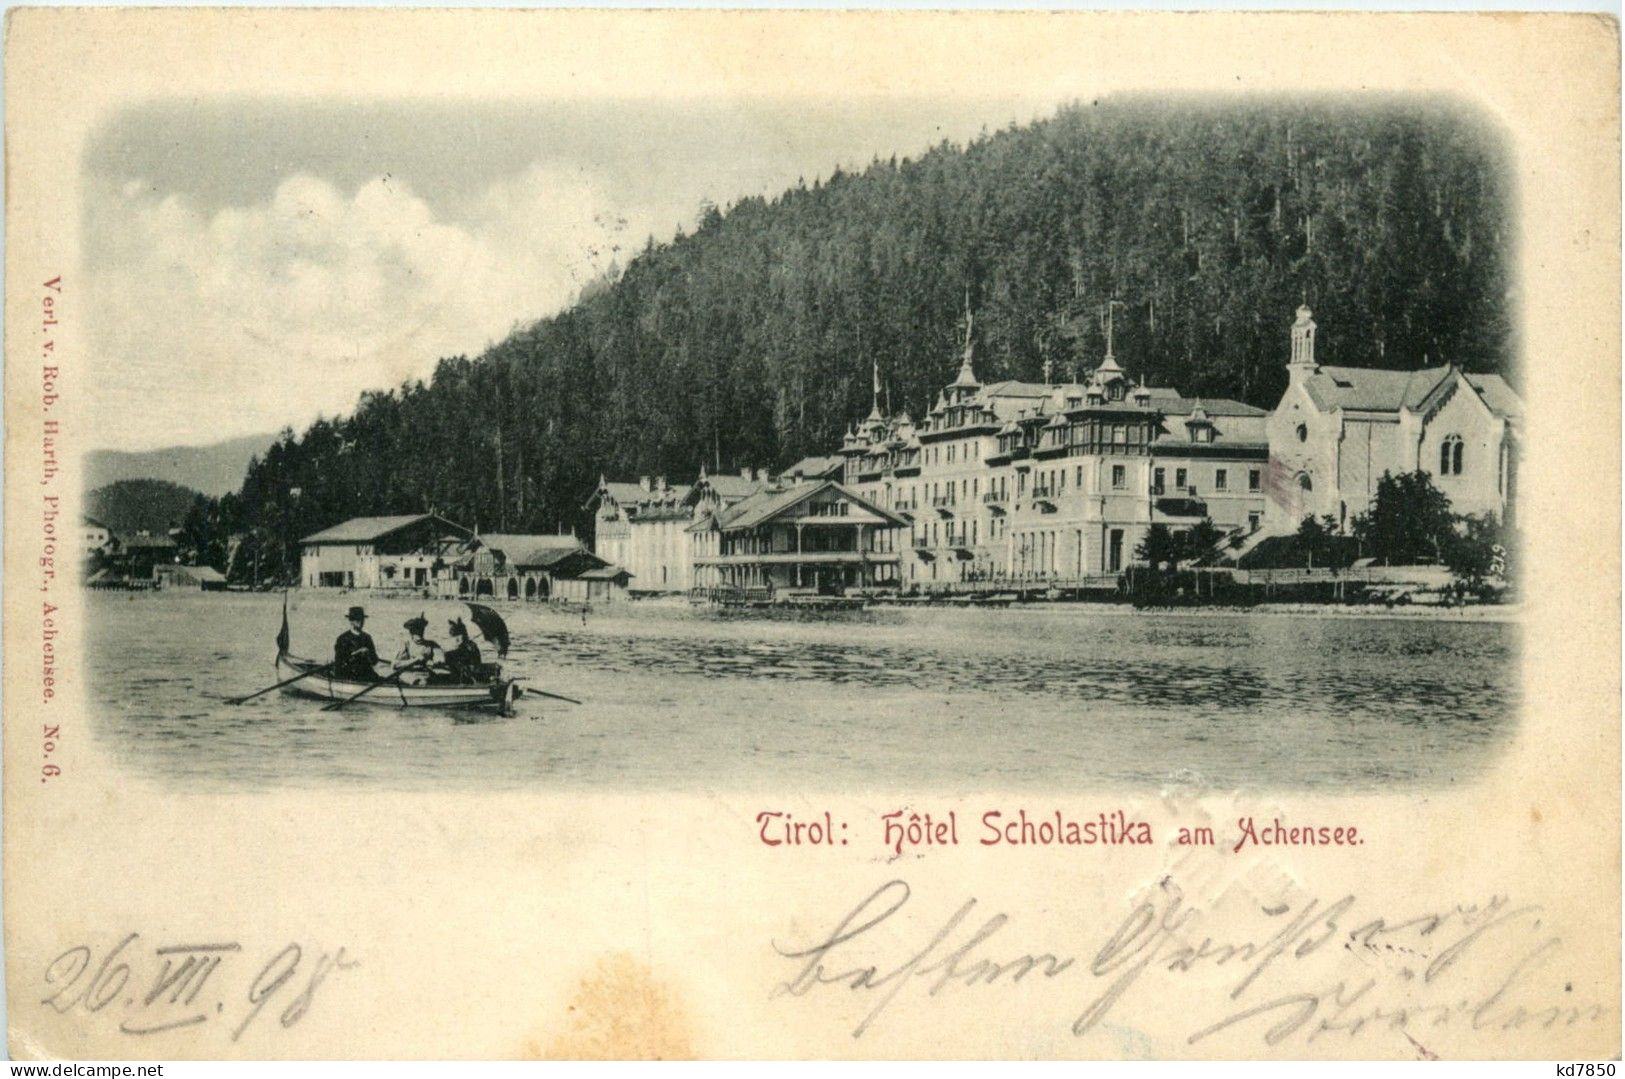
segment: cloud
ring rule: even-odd
[[[537,166],[489,186],[451,221],[388,174],[346,193],[316,175],[292,175],[263,203],[203,213],[180,196],[158,192],[136,177],[107,183],[93,195],[87,284],[94,376],[83,389],[98,427],[97,444],[132,449],[208,441],[306,423],[317,415],[349,411],[360,392],[427,376],[440,356],[476,353],[517,325],[556,311],[621,255],[621,245],[646,233],[646,223],[627,221],[585,173]]]

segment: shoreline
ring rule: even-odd
[[[986,612],[996,614],[1012,614],[1045,612],[1147,617],[1189,617],[1304,616],[1322,618],[1424,620],[1440,622],[1517,623],[1523,620],[1523,603],[1455,606],[1418,604],[1389,607],[1381,604],[1360,605],[1298,602],[1264,603],[1252,606],[1210,605],[1179,607],[1135,607],[1129,604],[1080,601],[1054,601],[982,606],[946,603],[881,603],[853,609],[853,613],[885,611],[908,612]],[[617,606],[594,606],[592,616],[611,616],[618,611],[724,611],[729,609],[719,605],[693,605],[683,598],[636,599]],[[768,621],[779,611],[795,611],[788,607],[750,609]],[[576,608],[557,614],[578,613]]]

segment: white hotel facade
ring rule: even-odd
[[[844,482],[862,496],[911,519],[901,585],[1000,578],[1072,580],[1114,574],[1125,568],[1151,525],[1160,523],[1177,533],[1210,518],[1221,531],[1243,536],[1261,529],[1265,510],[1263,479],[1269,458],[1265,410],[1224,399],[1192,400],[1173,390],[1135,385],[1109,352],[1086,382],[1051,383],[1000,382],[984,386],[976,378],[968,339],[957,376],[919,424],[906,415],[886,419],[877,407],[843,439]]]

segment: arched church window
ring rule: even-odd
[[[1462,457],[1463,449],[1461,436],[1453,434],[1445,438],[1441,444],[1440,451],[1440,475],[1461,475],[1463,461]]]

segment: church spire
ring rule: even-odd
[[[965,328],[962,361],[953,388],[969,392],[978,389],[980,385],[973,370],[973,326],[974,316],[969,301],[969,292],[967,288],[966,297]]]
[[[869,422],[881,421],[883,418],[880,406],[881,394],[881,382],[877,356],[872,362],[872,409],[868,418]]]

